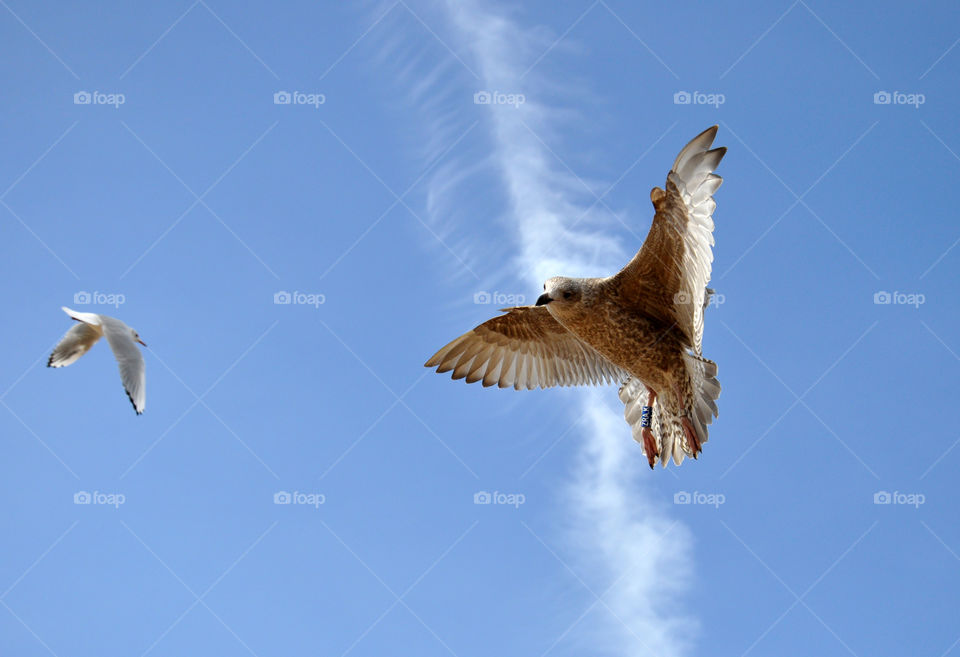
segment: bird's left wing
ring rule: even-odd
[[[621,382],[626,378],[626,374],[558,323],[544,306],[522,306],[504,309],[505,313],[487,321],[444,346],[425,363],[426,367],[436,367],[438,374],[453,370],[452,379],[466,378],[467,383],[482,381],[483,386],[513,387],[518,390],[550,387]]]
[[[713,126],[694,138],[678,155],[666,181],[666,189],[654,188],[650,195],[656,211],[647,239],[636,255],[616,277],[623,299],[642,306],[644,311],[678,327],[695,353],[700,354],[703,325],[703,311],[707,297],[706,286],[711,274],[714,223],[712,217],[716,204],[712,196],[722,182],[722,178],[713,172],[726,152],[726,148],[710,149],[717,132],[717,126]]]
[[[80,322],[69,329],[56,346],[48,359],[48,367],[57,368],[68,366],[77,360],[88,351],[101,337],[99,332],[92,326],[84,322]]]
[[[101,326],[101,316],[98,314],[75,311],[65,306],[60,307],[68,316],[77,321],[94,326]]]
[[[134,341],[131,329],[121,321],[105,316],[101,316],[104,334],[117,360],[123,386],[137,414],[142,414],[145,407],[145,366],[142,354]]]

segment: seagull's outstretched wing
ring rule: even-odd
[[[48,362],[48,367],[58,368],[68,366],[77,360],[88,351],[101,337],[101,332],[87,323],[81,322],[70,328],[56,346],[50,356]]]
[[[626,378],[626,374],[558,323],[544,306],[522,306],[504,309],[504,314],[491,319],[447,344],[425,363],[426,367],[437,367],[438,374],[453,370],[452,379],[466,378],[467,383],[482,381],[483,386],[513,387],[518,390],[550,387],[621,382]]]
[[[94,313],[78,312],[62,305],[61,309],[72,319],[90,325],[99,327],[101,324],[101,315]]]
[[[142,353],[135,343],[132,330],[122,321],[106,316],[100,316],[104,333],[118,363],[121,379],[125,390],[137,414],[141,414],[145,407],[145,366]]]
[[[717,132],[717,126],[713,126],[694,138],[678,155],[666,181],[666,189],[654,188],[650,195],[656,211],[647,239],[636,255],[616,277],[624,300],[641,307],[644,311],[678,327],[695,353],[699,354],[701,349],[706,286],[711,274],[714,223],[711,216],[716,206],[712,196],[722,182],[722,178],[713,172],[726,152],[726,148],[710,149]]]

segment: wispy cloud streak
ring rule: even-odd
[[[570,553],[562,556],[584,571],[584,577],[603,601],[597,610],[580,621],[580,630],[567,637],[587,635],[592,654],[653,654],[665,657],[689,653],[697,623],[683,608],[683,597],[691,582],[692,542],[688,528],[672,518],[666,501],[643,481],[666,476],[664,472],[650,473],[621,416],[586,391],[580,401],[586,429],[568,489],[566,511],[571,512]],[[548,105],[538,94],[557,81],[538,79],[537,68],[524,72],[551,40],[539,31],[525,29],[489,4],[448,0],[446,9],[458,38],[449,41],[471,65],[484,89],[525,96],[522,106],[489,105],[489,126],[492,136],[492,161],[505,187],[508,209],[504,222],[517,249],[516,264],[534,290],[550,275],[606,275],[618,268],[637,245],[626,248],[612,235],[613,217],[590,213],[596,197],[594,183],[582,180],[562,158],[559,130],[571,114],[568,108]]]

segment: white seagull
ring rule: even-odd
[[[126,392],[137,414],[142,414],[145,407],[145,364],[140,350],[134,343],[146,346],[136,331],[118,319],[104,315],[74,311],[66,307],[61,307],[64,312],[79,323],[70,329],[55,347],[48,361],[48,367],[59,368],[72,364],[87,352],[101,337],[105,336],[118,362],[122,382]]]

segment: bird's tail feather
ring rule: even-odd
[[[664,403],[658,395],[654,401],[650,416],[650,428],[657,442],[660,463],[664,468],[672,460],[677,465],[681,464],[685,455],[685,436],[682,426],[670,410],[664,408]],[[621,387],[619,393],[621,401],[625,404],[624,415],[627,422],[631,427],[634,440],[643,447],[642,430],[643,410],[648,400],[647,390],[643,382],[631,376]]]
[[[708,436],[707,426],[712,423],[713,418],[718,417],[718,409],[716,401],[720,395],[721,387],[717,378],[718,368],[716,363],[700,356],[685,353],[684,358],[687,368],[694,396],[692,422],[701,443],[706,443]]]

